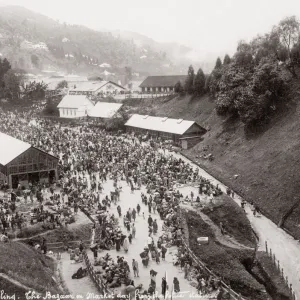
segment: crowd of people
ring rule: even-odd
[[[134,224],[135,218],[141,213],[141,205],[131,208],[124,213],[119,205],[117,209],[118,217],[110,213],[111,206],[118,205],[122,189],[120,183],[125,180],[131,188],[132,193],[144,186],[147,192],[141,196],[141,204],[145,206],[149,213],[148,218],[143,211],[142,217],[148,222],[148,240],[140,255],[143,267],[148,268],[150,258],[158,264],[165,258],[169,246],[179,246],[178,258],[174,263],[184,269],[186,279],[191,279],[191,273],[197,282],[197,288],[200,293],[204,294],[220,288],[220,280],[208,275],[204,269],[194,266],[192,259],[182,246],[183,229],[180,221],[179,206],[184,196],[175,188],[182,184],[199,184],[199,195],[194,199],[199,202],[202,195],[213,197],[222,193],[220,188],[201,176],[198,171],[189,164],[171,155],[166,155],[149,144],[143,143],[141,137],[124,134],[108,133],[103,130],[97,130],[89,125],[84,125],[73,128],[63,128],[60,123],[38,118],[32,111],[19,114],[0,111],[0,131],[27,142],[59,158],[59,180],[56,185],[60,188],[61,196],[51,196],[52,206],[57,206],[61,211],[65,207],[72,208],[75,214],[80,205],[89,212],[97,215],[100,231],[96,237],[96,243],[92,248],[96,264],[102,267],[99,275],[108,287],[114,288],[123,284],[128,285],[134,285],[134,281],[130,277],[130,264],[120,256],[115,262],[110,256],[98,257],[98,249],[108,250],[114,248],[119,252],[122,246],[126,253],[135,237],[136,229]],[[164,223],[163,232],[158,238],[157,244],[153,241],[153,236],[158,234],[157,220],[150,217],[152,212],[156,213]],[[108,195],[102,196],[103,185],[108,179],[114,181],[114,190]],[[156,289],[155,271],[151,268],[150,273],[151,278],[149,286],[145,293],[152,294]],[[138,261],[134,260],[131,264],[135,278],[139,276]],[[175,293],[180,291],[180,281],[175,276],[174,280]],[[37,192],[41,191],[43,187],[31,181],[30,185],[37,185]],[[27,125],[33,118],[37,121],[34,126]],[[126,230],[124,233],[120,225],[122,221]],[[162,293],[165,292],[164,282],[162,282]],[[191,201],[195,196],[191,192]],[[4,214],[1,207],[0,216]]]

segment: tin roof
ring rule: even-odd
[[[121,107],[124,104],[117,103],[99,102],[97,104],[88,111],[88,115],[92,117],[106,118],[110,118],[114,116]]]
[[[140,128],[144,129],[149,130],[164,132],[181,135],[185,133],[192,125],[197,124],[198,128],[204,129],[194,121],[190,121],[181,119],[173,119],[165,117],[157,117],[144,115],[134,114],[127,122],[125,125],[128,126]]]
[[[65,96],[64,96],[60,103],[59,103],[57,107],[60,108],[77,108],[77,109],[82,106],[88,105],[90,106],[94,105],[93,103],[87,96],[83,95],[67,95]]]
[[[84,81],[82,82],[77,82],[73,84],[69,84],[69,92],[75,91],[94,92],[101,88],[107,84],[109,83],[119,87],[123,89],[125,89],[124,87],[112,81]]]
[[[185,81],[187,76],[185,75],[172,75],[170,76],[149,76],[141,83],[140,87],[174,87],[177,82],[180,81],[183,85]]]
[[[0,133],[0,146],[1,144],[0,151],[0,164],[4,166],[24,152],[30,148],[31,148],[31,145],[27,143],[15,138],[1,132]]]

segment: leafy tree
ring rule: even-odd
[[[59,116],[59,111],[56,104],[55,103],[54,104],[52,100],[48,99],[46,103],[46,105],[43,111],[43,114],[49,116]]]
[[[205,92],[205,76],[203,71],[200,67],[195,77],[194,82],[194,93],[199,96],[203,95]]]
[[[218,57],[216,61],[215,68],[216,69],[220,69],[222,67],[222,63],[220,57]]]
[[[205,83],[205,89],[204,87],[205,91],[205,92],[209,92],[210,88],[211,74],[210,74],[206,76]]]
[[[188,70],[188,74],[185,82],[184,89],[188,94],[193,94],[194,90],[194,77],[195,79],[194,69],[192,65],[190,65]]]
[[[294,60],[292,58],[292,50],[294,46],[298,42],[300,37],[299,35],[299,31],[300,23],[295,16],[291,16],[291,17],[284,18],[275,29],[277,32],[281,42],[286,47],[289,59],[286,64],[288,69],[294,77],[297,77]]]
[[[179,81],[175,84],[174,89],[175,93],[182,94],[184,91],[183,87],[180,81]]]
[[[68,82],[65,80],[63,80],[59,82],[56,87],[56,90],[61,90],[65,88],[68,88]]]
[[[253,66],[253,56],[252,52],[251,45],[243,41],[240,41],[237,48],[237,51],[234,56],[235,63],[242,67],[249,67]]]
[[[22,82],[24,79],[24,78],[23,74],[17,73],[16,74],[13,70],[9,70],[4,76],[4,83],[5,87],[4,90],[4,94],[6,98],[14,101],[17,100],[19,100],[21,95],[21,89],[20,89]]]
[[[230,64],[231,60],[231,59],[228,54],[226,54],[223,61],[223,65],[227,65]]]
[[[0,57],[0,84],[1,88],[4,88],[4,76],[11,68],[11,66],[8,60],[5,58],[2,60]]]
[[[30,84],[23,85],[23,95],[25,99],[32,100],[40,100],[45,99],[46,91],[48,87],[48,85],[43,82],[37,82],[33,81],[33,82],[28,83]]]

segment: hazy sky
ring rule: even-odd
[[[158,41],[174,41],[197,48],[203,53],[216,53],[226,51],[230,53],[235,50],[238,40],[243,39],[248,40],[259,33],[263,33],[269,30],[284,17],[297,14],[300,18],[300,0],[182,0],[79,0],[0,0],[0,3],[14,4],[23,6],[46,15],[52,18],[71,23],[82,24],[95,29],[99,28],[129,30],[144,34]]]

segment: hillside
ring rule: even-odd
[[[157,73],[172,72],[172,65],[168,57],[160,51],[152,50],[152,47],[148,48],[146,53],[144,49],[135,45],[133,42],[113,36],[110,32],[103,32],[92,30],[83,26],[75,25],[62,24],[47,17],[18,6],[4,6],[0,8],[0,53],[11,61],[14,67],[18,67],[34,73],[42,70],[53,71],[64,71],[81,73],[94,72],[102,72],[107,68],[117,73],[126,66],[131,66],[136,72],[147,73]],[[103,68],[99,67],[104,64]]]
[[[299,91],[300,81],[295,80],[284,106],[274,114],[269,124],[264,130],[253,135],[245,133],[244,126],[240,121],[217,116],[214,103],[208,96],[192,99],[188,97],[174,98],[170,100],[143,100],[134,107],[130,106],[130,111],[185,119],[194,120],[209,130],[201,143],[184,152],[187,156],[196,161],[211,174],[226,184],[242,196],[258,205],[262,212],[278,224],[283,216],[299,198],[300,184],[300,176],[298,172],[300,165],[300,156],[299,152],[300,142],[300,95]],[[284,227],[300,240],[300,206],[285,220]],[[215,159],[211,161],[199,157],[205,153],[212,153]],[[145,109],[146,103],[150,108]],[[239,175],[235,180],[234,175]]]
[[[10,285],[6,285],[6,280],[0,279],[0,290],[3,290],[7,293],[11,293],[12,289],[15,289],[13,282],[17,282],[19,286],[24,286],[40,293],[50,291],[55,294],[61,291],[54,280],[54,276],[53,263],[50,259],[45,257],[37,252],[32,248],[22,243],[16,242],[11,242],[7,243],[0,243],[0,267],[1,265],[0,273],[4,274],[11,279]],[[18,293],[24,289],[18,289]]]

